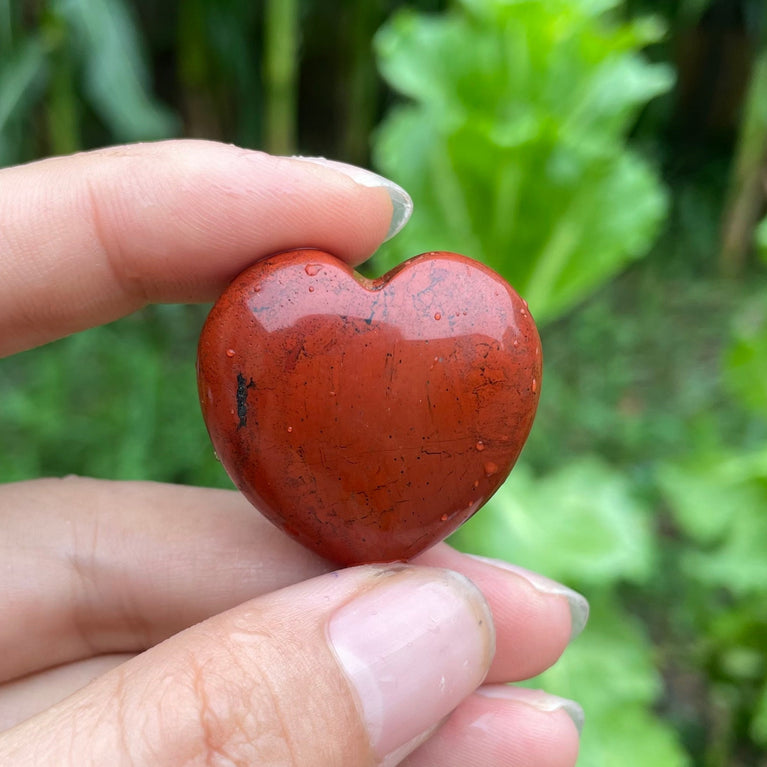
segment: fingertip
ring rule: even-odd
[[[382,189],[387,193],[391,206],[390,223],[382,242],[387,242],[402,230],[409,220],[413,211],[413,203],[412,199],[405,189],[389,179],[381,175],[357,166],[320,157],[293,157],[292,159],[315,164],[342,173],[358,184],[364,187]]]
[[[460,705],[431,739],[422,745],[403,763],[403,767],[429,767],[438,764],[444,767],[463,767],[470,764],[485,767],[520,767],[531,765],[538,767],[573,767],[577,760],[579,748],[579,732],[572,716],[582,709],[575,703],[540,691],[504,685],[491,685],[480,688]]]
[[[317,248],[353,265],[364,262],[406,217],[409,198],[388,182],[359,169],[347,170],[208,141],[179,140],[108,148],[0,170],[0,217],[4,222],[1,240],[5,248],[0,289],[0,353],[11,353],[128,314],[148,302],[197,302],[213,300],[238,273],[267,255],[299,248]]]
[[[564,585],[542,575],[502,560],[488,558],[470,554],[468,556],[487,565],[516,575],[528,582],[534,589],[542,594],[560,597],[566,601],[570,614],[570,642],[578,637],[583,631],[588,621],[590,606],[588,600],[580,593]]]
[[[482,686],[477,690],[477,694],[487,698],[522,704],[541,712],[548,713],[563,711],[569,717],[579,736],[582,732],[585,722],[585,714],[581,705],[573,700],[554,695],[539,689],[499,684]]]
[[[573,626],[573,604],[575,593],[558,584],[511,565],[497,561],[460,553],[446,544],[442,544],[417,557],[415,562],[426,565],[449,568],[465,574],[481,589],[493,611],[497,635],[497,651],[489,675],[489,681],[518,681],[536,676],[555,663],[571,641]],[[579,603],[586,601],[581,596]]]
[[[18,726],[7,741],[0,737],[0,762],[12,753],[20,764],[33,753],[52,764],[73,756],[78,763],[98,762],[127,749],[136,765],[172,766],[182,761],[214,761],[225,753],[230,761],[252,764],[398,764],[482,683],[492,656],[493,634],[491,615],[481,593],[465,577],[445,570],[407,566],[361,566],[323,575],[252,600],[187,629],[107,673],[63,702]],[[60,733],[76,729],[75,737],[64,743]],[[152,722],[146,727],[147,711],[152,711]]]

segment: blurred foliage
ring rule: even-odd
[[[456,534],[454,542],[463,548],[519,562],[579,588],[590,597],[593,609],[588,628],[553,669],[534,682],[583,701],[589,716],[582,743],[582,762],[589,765],[640,764],[762,765],[767,751],[763,733],[765,684],[767,680],[767,618],[763,609],[767,595],[767,388],[761,366],[767,364],[764,278],[748,289],[725,281],[682,288],[668,276],[659,284],[657,266],[627,274],[594,297],[576,315],[541,329],[547,361],[540,413],[522,462],[488,505]],[[614,658],[621,671],[610,670]]]
[[[638,154],[626,147],[625,138],[643,104],[672,86],[670,67],[642,60],[638,49],[660,37],[662,28],[650,19],[619,24],[610,23],[603,17],[612,4],[570,0],[507,3],[499,0],[463,0],[463,10],[435,18],[402,11],[376,37],[381,69],[392,86],[416,102],[395,108],[378,131],[375,149],[379,166],[413,195],[416,211],[407,230],[384,250],[380,260],[389,268],[410,253],[441,249],[473,254],[505,275],[527,299],[536,318],[543,321],[567,309],[632,259],[645,254],[666,212],[665,195],[652,170]]]
[[[178,121],[170,110],[154,98],[149,87],[149,73],[145,52],[129,6],[119,0],[51,0],[40,15],[38,28],[23,30],[22,19],[26,4],[3,0],[0,18],[0,83],[0,166],[23,157],[31,138],[27,132],[29,113],[44,96],[49,110],[46,123],[51,150],[56,153],[71,152],[81,147],[81,137],[78,126],[85,106],[102,120],[112,141],[132,141],[168,137],[178,130]]]
[[[15,356],[13,366],[0,366],[0,389],[4,401],[0,420],[4,443],[14,448],[5,450],[0,463],[3,481],[10,481],[51,474],[80,473],[106,478],[143,479],[210,485],[229,485],[224,471],[215,460],[198,408],[193,362],[189,361],[205,316],[199,307],[155,306],[122,321],[65,338],[45,349],[33,350]]]
[[[767,263],[767,217],[765,217],[756,228],[755,235],[755,240],[756,246],[761,257]]]
[[[737,181],[756,167],[754,129],[765,101],[751,74],[764,55],[764,0],[461,0],[299,2],[262,4],[238,0],[153,4],[146,0],[0,0],[0,165],[120,141],[186,134],[370,163],[408,187],[417,202],[413,222],[374,260],[379,270],[418,250],[456,249],[481,258],[505,274],[530,301],[540,325],[547,365],[540,411],[521,463],[490,503],[455,536],[454,543],[478,553],[513,560],[583,590],[593,604],[590,625],[554,668],[532,683],[583,702],[587,717],[580,763],[592,767],[623,765],[767,766],[767,443],[767,220],[745,231],[749,249],[730,280],[718,275],[728,208],[766,215],[764,189]],[[196,399],[193,354],[205,307],[161,306],[0,362],[0,481],[70,473],[230,486],[206,436]]]

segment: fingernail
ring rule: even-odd
[[[583,731],[585,715],[581,706],[575,701],[550,694],[541,690],[518,687],[507,685],[486,685],[477,690],[477,694],[487,697],[507,700],[513,702],[518,702],[544,712],[551,712],[559,710],[564,710],[572,720],[579,734]]]
[[[382,187],[387,191],[391,200],[393,211],[390,226],[384,241],[391,240],[405,225],[413,212],[413,202],[408,193],[401,187],[385,177],[363,168],[349,164],[327,159],[322,157],[310,157],[297,156],[290,158],[312,163],[333,169],[344,174],[360,185],[367,187]]]
[[[567,600],[571,615],[571,641],[581,634],[587,622],[589,615],[589,603],[583,595],[557,582],[539,574],[506,562],[502,560],[493,559],[476,555],[468,555],[475,559],[517,575],[525,579],[537,590],[542,593],[562,596]]]
[[[396,764],[419,744],[421,735],[428,732],[481,684],[494,654],[494,632],[491,614],[482,594],[468,579],[454,572],[429,568],[407,568],[386,576],[376,585],[339,609],[330,619],[328,630],[330,643],[357,696],[373,749],[383,765]]]

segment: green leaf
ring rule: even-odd
[[[645,62],[637,51],[652,31],[640,25],[609,25],[592,4],[564,2],[483,2],[464,4],[472,10],[428,17],[409,12],[397,14],[375,37],[380,69],[386,79],[412,102],[391,112],[375,136],[375,164],[410,191],[416,207],[408,227],[377,255],[379,270],[390,268],[414,252],[437,249],[454,250],[482,260],[504,275],[528,300],[538,321],[550,319],[571,307],[628,263],[646,252],[665,216],[668,201],[656,175],[642,158],[626,149],[625,138],[641,106],[671,86],[669,68]]]
[[[126,5],[120,0],[55,0],[52,4],[54,12],[63,18],[74,33],[75,52],[84,70],[86,92],[94,108],[109,126],[115,137],[121,141],[151,140],[171,136],[177,129],[177,120],[168,109],[157,101],[150,92],[148,71],[136,26]]]
[[[692,468],[670,464],[660,465],[657,477],[667,500],[671,507],[676,521],[685,533],[699,543],[708,544],[715,542],[725,533],[732,519],[745,504],[749,505],[754,503],[753,488],[745,487],[722,481],[721,477],[716,475],[716,466],[707,462],[703,466]]]
[[[24,104],[29,102],[30,93],[34,92],[36,83],[38,85],[46,70],[46,63],[44,47],[39,39],[28,39],[9,57],[0,59],[0,134],[4,131],[9,120],[20,112]]]
[[[579,102],[574,108],[565,125],[565,130],[577,136],[577,140],[585,145],[595,143],[597,152],[599,142],[603,141],[605,133],[612,134],[618,141],[628,122],[634,119],[638,110],[648,101],[668,91],[674,83],[674,77],[669,67],[659,64],[651,65],[635,53],[607,57],[602,61],[585,84]]]
[[[585,715],[587,724],[581,739],[579,763],[591,767],[613,767],[617,765],[635,765],[639,767],[658,765],[665,767],[686,767],[692,764],[690,756],[685,752],[673,727],[649,708],[627,705],[598,716]],[[598,669],[593,669],[598,678],[603,679]],[[605,648],[608,653],[612,648]]]
[[[0,140],[10,120],[20,118],[26,108],[40,91],[47,69],[45,46],[39,38],[29,38],[22,43],[9,55],[0,57]]]
[[[613,276],[630,260],[641,257],[663,219],[667,206],[667,197],[644,162],[634,154],[626,151],[615,157],[613,161],[592,167],[580,193],[572,196],[569,207],[552,224],[551,232],[539,252],[537,262],[525,281],[517,281],[518,288],[527,298],[536,317],[545,319],[563,311]],[[616,200],[634,200],[633,204],[615,205]]]
[[[612,767],[616,765],[662,765],[666,767],[681,767],[690,763],[671,726],[654,713],[653,708],[663,692],[662,678],[655,664],[655,652],[639,622],[606,591],[587,591],[591,604],[591,614],[585,632],[574,642],[556,665],[529,684],[578,701],[584,708],[586,724],[582,735],[579,763],[593,767]]]
[[[398,90],[404,95],[439,109],[443,84],[450,81],[449,71],[440,71],[439,61],[444,51],[452,45],[463,47],[461,37],[463,31],[460,25],[440,19],[421,18],[411,11],[403,11],[393,17],[390,23],[379,31],[375,41],[381,73],[390,83],[395,83]],[[449,111],[450,105],[444,104],[441,111]],[[452,62],[448,60],[443,63],[450,68]]]
[[[700,546],[684,550],[683,566],[686,572],[698,582],[726,588],[737,594],[764,593],[767,600],[767,513],[767,448],[758,451],[724,453],[699,459],[689,465],[665,466],[658,473],[659,480],[677,525]]]
[[[497,22],[502,21],[510,15],[524,14],[527,10],[525,6],[535,7],[537,0],[459,0],[461,5],[478,17],[492,20]],[[622,0],[549,0],[548,7],[560,13],[572,9],[578,14],[589,16],[597,16],[618,6]]]
[[[763,295],[758,295],[752,300],[745,303],[735,320],[733,327],[733,338],[724,360],[724,372],[725,382],[732,394],[743,404],[767,418],[767,298]]]
[[[621,580],[642,582],[650,575],[653,550],[648,511],[633,494],[628,478],[596,457],[587,457],[571,462],[555,473],[536,478],[525,465],[518,465],[496,495],[453,538],[460,548],[492,557],[508,560],[544,573],[557,580],[603,585]]]

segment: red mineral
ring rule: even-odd
[[[539,336],[525,303],[503,279],[483,264],[453,253],[435,252],[416,256],[377,280],[369,281],[333,256],[316,250],[296,250],[265,259],[238,276],[213,307],[199,339],[198,382],[203,415],[216,452],[236,486],[270,520],[307,547],[338,563],[351,564],[409,559],[449,535],[481,507],[500,486],[512,468],[530,431],[539,398],[542,360]]]

